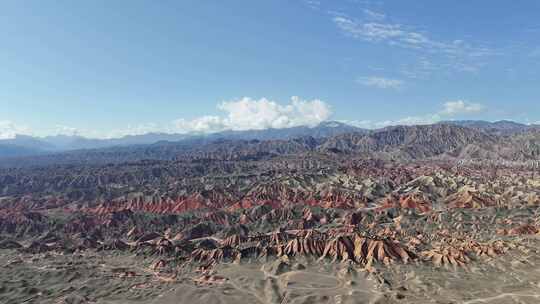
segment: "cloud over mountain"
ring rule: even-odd
[[[366,120],[356,121],[341,121],[362,128],[376,129],[389,126],[402,125],[417,125],[432,124],[448,119],[452,119],[460,115],[465,115],[479,113],[487,109],[484,105],[477,103],[473,103],[462,100],[457,100],[455,101],[448,101],[442,104],[442,109],[435,113],[430,113],[422,115],[413,116],[409,116],[393,120],[377,121]]]
[[[10,139],[14,138],[17,134],[30,134],[30,130],[27,127],[15,124],[14,122],[7,120],[0,120],[0,140],[3,139]]]
[[[153,122],[130,125],[124,128],[109,131],[104,135],[95,130],[83,130],[63,125],[57,125],[49,135],[83,136],[90,138],[100,138],[104,139],[119,138],[128,135],[141,135],[149,133],[174,133],[185,134],[189,133],[206,134],[229,130],[239,131],[246,130],[260,130],[272,128],[277,129],[304,126],[314,127],[322,122],[329,120],[332,114],[332,108],[325,102],[319,99],[307,100],[292,96],[289,103],[284,104],[265,98],[256,99],[245,97],[235,100],[221,102],[216,108],[223,113],[219,115],[206,115],[190,119],[180,118],[170,122],[158,123]],[[487,109],[484,105],[463,100],[455,100],[442,103],[440,109],[435,112],[382,121],[362,120],[341,120],[341,121],[358,127],[374,129],[392,125],[414,125],[429,124],[465,115],[479,113]],[[12,139],[18,134],[33,135],[32,130],[7,120],[0,121],[0,139]],[[398,88],[401,83],[397,80],[380,78],[382,79],[371,79],[370,85],[381,88]]]
[[[323,101],[317,99],[311,100],[303,100],[293,95],[289,104],[279,104],[278,102],[263,98],[257,100],[247,97],[236,100],[223,102],[218,105],[218,109],[226,113],[221,116],[203,116],[190,120],[182,119],[178,119],[173,122],[174,126],[174,131],[182,133],[196,132],[207,133],[216,132],[224,130],[258,130],[270,128],[285,128],[305,125],[310,126],[314,126],[328,119],[332,112],[330,106]]]

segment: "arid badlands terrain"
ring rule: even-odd
[[[119,148],[84,150],[0,161],[0,303],[203,303],[207,304],[228,303],[469,303],[540,303],[540,133],[536,130],[486,129],[440,124],[427,126],[393,127],[375,131],[339,134],[330,137],[265,140],[197,140]]]

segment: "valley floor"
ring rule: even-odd
[[[208,304],[227,303],[334,303],[338,304],[353,303],[505,303],[540,303],[540,257],[536,254],[540,247],[540,241],[534,237],[523,240],[523,248],[514,250],[501,257],[473,262],[467,268],[437,267],[413,262],[405,265],[397,264],[390,267],[376,266],[369,274],[365,269],[347,262],[331,263],[303,258],[283,258],[235,263],[225,263],[215,266],[209,273],[184,265],[155,270],[152,259],[128,253],[100,252],[88,250],[71,254],[46,253],[40,254],[27,254],[8,249],[0,250],[0,302],[8,304],[33,303],[106,303],[114,304],[145,303],[167,304],[178,303]]]

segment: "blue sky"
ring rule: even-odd
[[[6,138],[18,133],[40,135],[76,133],[96,137],[106,137],[155,131],[178,132],[209,132],[227,129],[245,129],[292,126],[302,124],[313,125],[325,119],[340,120],[371,128],[392,124],[426,123],[449,119],[509,119],[530,123],[540,122],[540,1],[436,1],[428,0],[392,1],[330,0],[218,1],[184,0],[180,1],[1,1],[0,13],[0,137]]]

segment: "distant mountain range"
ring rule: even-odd
[[[509,135],[519,133],[524,131],[536,129],[536,130],[540,129],[540,125],[530,125],[514,122],[515,121],[504,120],[493,122],[484,121],[480,120],[461,120],[457,121],[443,121],[439,123],[446,124],[451,124],[474,129],[481,130],[487,132],[491,134],[504,135]]]
[[[135,145],[145,145],[163,142],[176,142],[188,139],[201,139],[206,141],[210,141],[219,139],[242,140],[270,140],[289,139],[307,136],[318,138],[333,136],[346,133],[357,132],[365,133],[369,131],[335,121],[328,121],[322,123],[315,127],[302,126],[289,128],[239,131],[225,131],[206,135],[194,134],[182,134],[150,133],[139,135],[130,135],[119,138],[105,139],[100,139],[88,138],[80,136],[71,136],[61,135],[42,137],[35,137],[24,135],[18,135],[12,139],[0,140],[0,157],[13,157],[20,156],[39,155],[76,150],[87,149],[93,149],[130,146]]]
[[[142,144],[146,140],[160,139],[149,135],[110,140],[115,146],[64,151],[40,150],[42,154],[33,154],[27,148],[10,145],[2,145],[5,157],[0,160],[0,167],[14,167],[43,166],[67,164],[93,165],[114,164],[147,160],[152,161],[185,161],[192,162],[254,160],[290,155],[340,155],[344,157],[354,157],[400,161],[406,161],[426,159],[493,160],[525,161],[540,160],[540,128],[511,122],[454,121],[429,125],[409,126],[396,126],[375,130],[365,130],[335,122],[328,122],[313,128],[303,127],[254,131],[232,131],[203,136],[189,136],[176,141],[161,140],[150,144]],[[22,137],[27,144],[37,144],[30,138]],[[39,144],[44,149],[49,149],[50,142]]]
[[[143,144],[150,144],[161,141],[177,141],[182,140],[188,137],[187,135],[177,134],[152,133],[140,135],[131,135],[119,138],[107,139],[97,139],[87,138],[80,136],[73,136],[61,135],[42,137],[35,137],[24,135],[18,135],[12,139],[0,140],[0,149],[0,156],[11,156],[4,152],[6,147],[25,149],[27,154],[41,154],[59,152],[72,150],[104,148],[116,146],[125,146]]]

